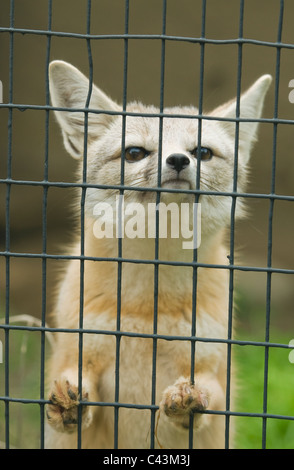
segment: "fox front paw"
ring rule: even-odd
[[[77,430],[78,418],[79,395],[77,386],[71,385],[67,379],[63,381],[55,381],[54,386],[49,396],[50,404],[47,405],[46,413],[49,424],[57,431],[70,433]],[[82,423],[82,428],[85,428],[89,426],[92,420],[92,416],[88,406],[83,405],[81,413]],[[88,401],[88,393],[82,393],[82,401]]]
[[[162,400],[160,404],[160,410],[175,424],[184,428],[189,428],[190,416],[194,414],[194,426],[197,427],[201,419],[201,412],[208,408],[209,400],[208,392],[197,386],[197,384],[192,384],[189,379],[181,378],[176,381],[174,385],[167,387],[164,392]]]

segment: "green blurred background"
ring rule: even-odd
[[[47,102],[45,81],[47,48],[49,41],[46,35],[24,34],[14,33],[13,38],[13,103],[43,105]],[[14,109],[12,125],[12,178],[19,180],[43,180],[44,174],[46,112],[28,109],[24,112]],[[188,42],[166,41],[164,105],[199,105],[200,45]],[[10,248],[12,252],[42,253],[42,214],[43,192],[42,187],[12,186],[10,202]],[[161,40],[131,39],[128,43],[128,77],[127,92],[128,100],[140,100],[148,104],[158,105],[160,100]],[[236,95],[239,48],[237,44],[205,44],[203,110],[210,110]],[[246,200],[250,215],[249,219],[236,225],[236,249],[243,265],[263,267],[267,265],[269,199],[250,199]],[[40,318],[42,306],[42,261],[37,259],[10,258],[10,309],[13,314],[28,314]],[[239,321],[248,338],[264,339],[265,329],[267,275],[248,271],[236,273],[236,285],[240,296]],[[91,40],[95,83],[118,102],[122,101],[123,91],[124,39]],[[73,192],[69,189],[49,188],[47,223],[47,253],[59,253],[71,240],[72,223],[71,204]],[[275,43],[277,39],[280,8],[280,0],[245,0],[243,31],[244,38]],[[273,274],[272,279],[271,302],[271,340],[280,341],[275,332],[283,331],[283,341],[294,338],[293,307],[294,295],[293,275]],[[272,263],[275,268],[294,269],[293,239],[294,223],[294,206],[292,201],[276,201],[274,205]],[[223,40],[239,38],[240,5],[238,0],[207,0],[205,34],[207,38]],[[272,177],[273,125],[264,123],[260,126],[259,141],[254,149],[251,162],[251,179],[248,192],[270,194]],[[167,0],[166,34],[172,36],[201,37],[202,0]],[[294,167],[294,134],[292,124],[279,124],[277,130],[277,150],[275,188],[276,194],[293,195]],[[242,48],[242,90],[246,88],[262,74],[271,73],[275,80],[277,48],[258,44],[244,44]],[[94,0],[92,6],[90,30],[92,34],[123,34],[125,30],[125,2],[121,0]],[[52,31],[85,34],[87,26],[87,0],[52,0]],[[162,34],[162,2],[158,0],[130,0],[129,34]],[[49,181],[75,181],[76,163],[64,150],[59,129],[51,112],[49,126]],[[61,59],[72,63],[87,75],[89,69],[86,39],[60,37],[52,35],[50,42],[50,60]],[[15,0],[14,28],[46,30],[48,26],[48,0]],[[294,49],[282,47],[281,52],[278,117],[282,119],[294,119],[294,105],[289,102],[289,81],[294,78]],[[9,102],[9,62],[11,35],[6,32],[0,34],[0,79],[3,84],[3,102]],[[7,177],[8,132],[7,127],[8,109],[0,109],[0,178]],[[294,44],[294,1],[284,0],[282,43]],[[62,261],[47,261],[47,311],[51,309],[56,271]],[[6,184],[0,186],[0,250],[5,249],[5,216]],[[5,304],[5,260],[0,256],[0,304],[2,312]],[[9,27],[10,1],[0,0],[0,26]],[[264,117],[272,118],[274,113],[274,83],[266,99]]]

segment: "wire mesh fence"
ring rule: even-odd
[[[277,15],[275,39],[265,40],[245,37],[244,28],[247,0],[238,1],[238,32],[235,38],[217,39],[207,35],[209,0],[197,2],[197,11],[201,11],[201,29],[197,37],[178,35],[167,32],[169,0],[160,1],[161,31],[157,34],[135,34],[130,31],[130,16],[135,3],[127,0],[119,5],[124,10],[124,31],[118,34],[100,34],[92,31],[95,20],[93,14],[94,2],[88,0],[85,4],[85,33],[58,31],[53,28],[55,1],[42,2],[42,10],[46,12],[47,26],[43,29],[37,28],[16,27],[15,22],[17,3],[10,0],[9,24],[0,26],[0,35],[9,38],[7,45],[9,52],[9,76],[7,82],[2,80],[3,94],[0,110],[7,121],[5,137],[6,155],[6,168],[0,176],[0,185],[4,195],[1,199],[4,208],[5,222],[1,251],[1,280],[3,293],[0,328],[3,333],[0,354],[2,372],[1,405],[1,440],[3,447],[8,448],[15,445],[13,441],[16,417],[13,411],[14,404],[28,407],[32,405],[39,410],[35,419],[40,448],[45,447],[45,407],[49,402],[45,389],[45,373],[46,355],[51,346],[51,333],[70,333],[79,335],[79,385],[82,381],[82,356],[84,335],[107,335],[116,338],[115,384],[115,400],[108,402],[95,402],[96,406],[112,408],[114,413],[114,426],[113,447],[119,448],[118,425],[122,408],[145,409],[150,410],[150,448],[156,447],[156,415],[158,408],[156,401],[157,347],[158,341],[189,341],[191,345],[191,377],[194,376],[194,360],[197,343],[226,344],[227,350],[226,408],[220,411],[206,410],[205,414],[221,414],[226,419],[226,428],[223,440],[225,449],[230,447],[230,426],[232,418],[259,419],[262,423],[260,434],[260,447],[267,448],[269,421],[276,420],[291,422],[294,418],[291,411],[285,413],[271,412],[268,406],[269,363],[271,350],[285,350],[288,355],[292,348],[290,344],[271,340],[272,291],[273,275],[282,275],[292,278],[294,269],[290,267],[273,267],[273,241],[275,210],[277,203],[293,203],[294,195],[276,191],[276,172],[279,146],[278,132],[282,126],[292,129],[294,122],[291,118],[281,118],[279,112],[281,57],[284,50],[293,55],[294,44],[282,41],[283,26],[285,21],[284,9],[289,5],[282,0],[275,2]],[[159,119],[159,149],[162,144],[163,121],[167,118],[196,118],[190,115],[169,114],[165,111],[166,61],[166,48],[169,43],[196,46],[199,55],[198,72],[198,141],[201,142],[201,125],[203,121],[215,119],[204,112],[205,65],[206,49],[211,45],[219,47],[233,46],[237,49],[236,62],[231,66],[236,77],[234,93],[237,97],[236,119],[222,119],[234,122],[236,127],[233,190],[229,192],[200,189],[199,178],[195,189],[185,191],[194,195],[196,203],[201,195],[220,196],[231,200],[231,220],[229,238],[228,265],[200,263],[196,248],[192,263],[165,261],[159,257],[158,235],[155,239],[154,259],[137,259],[124,257],[122,241],[119,237],[117,256],[113,258],[88,256],[85,251],[85,197],[89,188],[118,190],[122,196],[126,190],[155,192],[159,203],[162,191],[174,193],[184,191],[173,189],[163,189],[160,184],[160,173],[157,187],[153,188],[127,186],[122,169],[120,185],[90,184],[87,180],[87,140],[84,144],[82,181],[76,182],[49,179],[51,117],[54,111],[66,111],[66,108],[52,106],[49,94],[49,64],[52,58],[52,41],[57,38],[70,41],[81,40],[86,44],[88,69],[91,90],[93,79],[95,58],[92,51],[94,44],[100,41],[118,41],[122,46],[121,50],[123,71],[121,80],[123,111],[108,113],[122,116],[123,136],[122,146],[124,154],[126,121],[129,116],[152,117]],[[253,48],[264,47],[275,53],[274,66],[271,71],[274,77],[274,103],[272,117],[257,119],[271,135],[272,142],[269,191],[237,192],[238,145],[238,135],[240,123],[249,121],[240,117],[238,105],[243,87],[244,72],[244,49],[247,45]],[[193,291],[191,336],[159,334],[157,330],[158,304],[158,271],[160,266],[173,266],[178,265],[191,267],[194,287]],[[117,262],[117,330],[96,330],[84,328],[83,314],[84,296],[84,266],[86,262]],[[123,295],[122,286],[122,268],[125,263],[141,264],[154,266],[154,327],[152,333],[122,331],[120,325],[120,312]],[[134,113],[127,111],[130,60],[129,53],[132,42],[156,42],[160,47],[159,113]],[[197,274],[199,268],[226,270],[229,274],[227,339],[198,337],[196,328]],[[123,337],[148,338],[153,342],[152,369],[152,387],[150,404],[120,403],[119,387],[120,375],[120,342]],[[48,211],[50,192],[59,189],[65,191],[72,188],[80,189],[81,227],[80,250],[79,255],[55,254],[48,250]],[[50,326],[47,297],[52,295],[48,288],[48,273],[51,262],[64,262],[76,259],[80,264],[80,300],[79,327],[70,329]],[[238,339],[233,335],[233,308],[235,297],[235,273],[261,274],[266,277],[265,310],[262,340]],[[236,203],[240,199],[268,202],[267,221],[267,238],[263,237],[266,254],[265,266],[251,264],[243,265],[237,262],[235,254],[236,232],[235,219]],[[231,407],[231,369],[232,349],[253,347],[262,352],[262,406],[260,411],[240,411]],[[14,92],[16,58],[14,45],[29,35],[35,41],[46,40],[46,57],[41,57],[46,69],[42,80],[45,85],[45,102],[41,104],[18,102]],[[45,131],[43,138],[43,169],[41,178],[15,178],[13,163],[14,146],[19,137],[14,130],[15,115],[20,111],[42,114]],[[18,187],[26,187],[40,190],[42,221],[41,227],[42,239],[40,250],[13,250],[13,231],[11,227],[13,190]],[[38,319],[23,315],[14,316],[12,307],[13,303],[11,273],[14,260],[38,260],[41,264],[41,305]],[[29,361],[37,364],[37,398],[33,398],[29,391],[20,396],[11,392],[13,372],[11,342],[16,332],[38,334],[37,345],[38,362],[32,356]],[[83,112],[85,116],[85,135],[88,131],[87,119],[89,109],[89,99],[84,108],[72,108],[72,112]],[[190,426],[188,447],[193,448],[193,427]],[[81,419],[76,446],[82,447]],[[293,446],[293,439],[289,438],[288,447]],[[30,422],[24,422],[24,428],[30,427]],[[90,111],[99,115],[99,109]]]

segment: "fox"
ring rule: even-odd
[[[228,377],[229,270],[227,231],[231,224],[233,192],[246,192],[250,154],[257,137],[265,97],[273,77],[268,74],[261,76],[238,99],[234,98],[202,116],[194,105],[159,108],[136,101],[122,106],[107,95],[74,66],[62,60],[53,60],[49,68],[50,96],[57,122],[60,127],[65,149],[77,162],[78,192],[72,206],[76,223],[76,230],[72,244],[68,249],[69,259],[59,281],[52,316],[56,338],[47,365],[48,402],[46,406],[45,444],[47,448],[73,449],[79,447],[86,449],[149,449],[151,441],[154,448],[175,449],[219,449],[225,446],[226,420],[228,396],[232,410],[235,394],[235,373],[232,368],[229,389]],[[188,207],[188,219],[180,211],[180,220],[184,228],[191,228],[196,219],[192,217],[196,202],[201,208],[201,243],[186,246],[187,236],[181,232],[172,235],[171,207]],[[126,211],[124,222],[132,225],[131,237],[120,233],[119,201],[123,198],[124,207],[140,207],[146,210],[137,211],[135,219]],[[243,200],[238,196],[234,213],[236,219],[247,216]],[[145,226],[149,215],[154,236],[142,235],[139,229]],[[157,236],[164,219],[168,226],[163,237]],[[106,204],[113,210],[102,218],[100,209]],[[114,230],[108,237],[103,229],[113,223]],[[156,208],[148,213],[148,206]]]

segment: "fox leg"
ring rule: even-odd
[[[61,373],[52,381],[52,385],[49,394],[48,398],[50,402],[47,406],[46,410],[46,414],[48,422],[55,431],[70,433],[77,431],[79,419],[81,419],[83,430],[88,428],[91,424],[95,413],[98,407],[93,405],[87,405],[87,402],[92,402],[99,401],[98,386],[98,376],[92,371],[83,370],[82,383],[82,391],[79,395],[79,384],[77,367],[72,369],[68,368]]]
[[[87,402],[89,398],[88,388],[83,385],[82,396],[79,396],[78,387],[76,382],[71,382],[65,378],[59,380],[55,380],[50,392],[49,397],[50,402],[47,407],[46,414],[49,423],[56,431],[65,432],[73,432],[77,430],[79,415],[79,406],[81,409],[82,429],[89,427],[93,419],[93,407],[87,406],[86,404],[80,405],[80,402]]]

